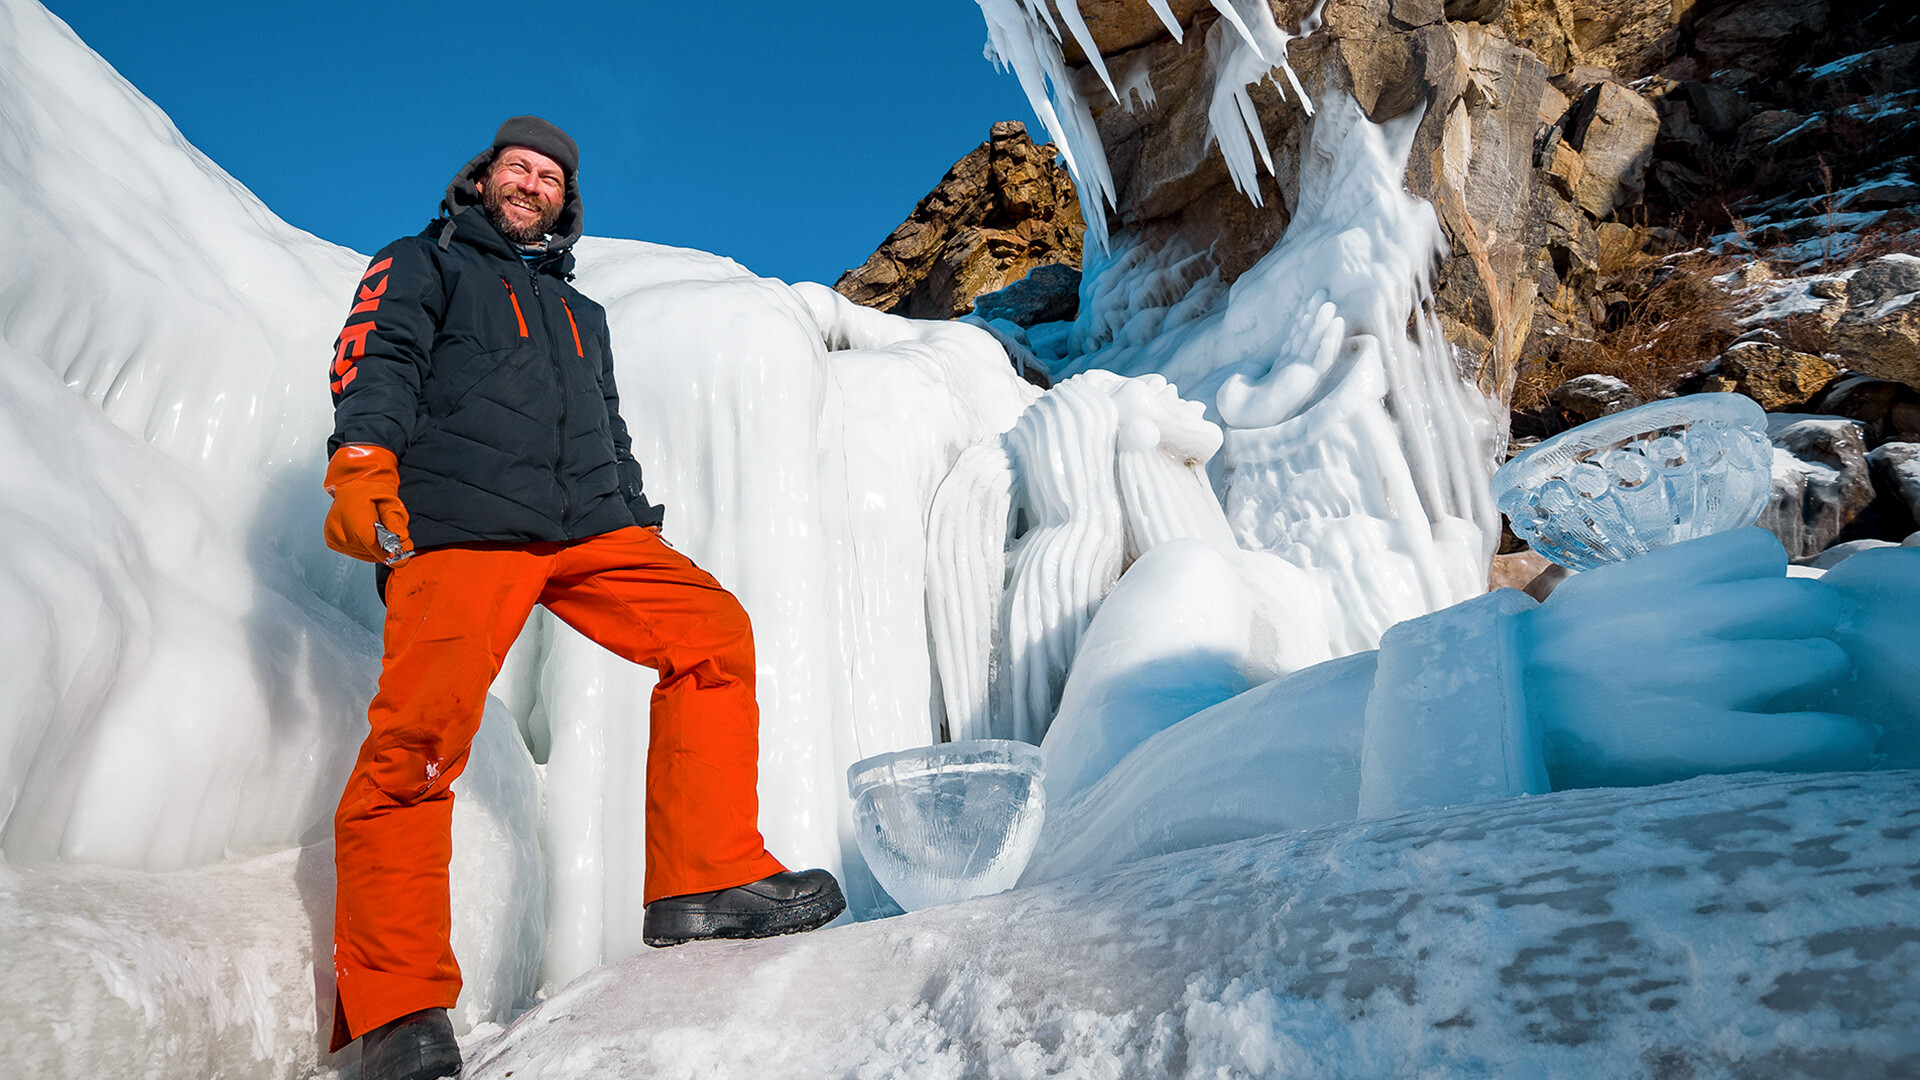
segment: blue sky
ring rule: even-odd
[[[715,250],[769,276],[830,282],[867,256],[957,159],[985,139],[994,120],[1019,119],[1040,133],[1015,79],[982,58],[986,27],[972,0],[883,0],[537,3],[466,0],[458,4],[217,2],[213,0],[44,0],[49,8],[171,116],[185,135],[292,224],[368,253],[429,219],[452,171],[489,142],[500,119],[529,111],[558,122],[580,142],[588,232]]]

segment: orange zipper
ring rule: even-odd
[[[566,311],[576,347],[576,356],[584,357],[584,353],[576,322],[570,306],[562,296],[563,307]]]
[[[507,291],[518,323],[519,336],[524,339],[529,337],[528,327],[517,298],[517,294],[508,280],[502,275],[501,280]]]

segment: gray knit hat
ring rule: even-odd
[[[545,119],[536,116],[524,115],[510,118],[500,125],[493,142],[495,152],[510,146],[523,146],[537,151],[556,161],[570,178],[576,174],[579,160],[579,150],[574,140],[563,131]]]

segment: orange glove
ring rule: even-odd
[[[356,444],[341,447],[331,458],[323,483],[334,501],[325,521],[325,541],[331,549],[363,561],[395,565],[412,554],[412,543],[408,534],[409,516],[399,497],[398,459],[392,451],[376,445]],[[398,543],[397,549],[389,550],[380,541],[376,524],[389,530]]]

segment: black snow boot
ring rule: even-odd
[[[431,1080],[459,1075],[463,1063],[446,1009],[435,1008],[412,1013],[375,1028],[362,1036],[361,1080]]]
[[[815,869],[798,872],[784,871],[755,882],[715,892],[662,898],[646,906],[642,940],[651,947],[665,947],[695,940],[717,938],[758,938],[808,931],[824,925],[845,910],[845,900],[834,878],[827,870]]]

